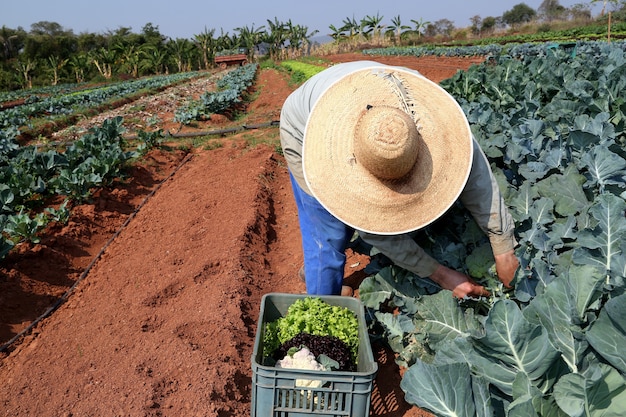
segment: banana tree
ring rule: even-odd
[[[361,31],[362,27],[361,23],[357,22],[355,18],[346,17],[343,21],[343,25],[341,28],[342,31],[347,33],[347,37],[350,42],[355,41],[357,37],[361,35]]]
[[[310,38],[319,32],[316,30],[308,34],[308,27],[299,25],[293,25],[290,19],[287,24],[288,30],[288,34],[289,50],[291,55],[295,57],[300,56],[306,53],[310,45]]]
[[[239,37],[235,34],[231,35],[227,32],[225,32],[221,28],[221,33],[216,39],[216,51],[228,51],[237,49],[241,46]]]
[[[141,56],[141,52],[139,47],[134,44],[129,44],[117,43],[114,48],[119,56],[122,71],[126,71],[131,74],[132,77],[136,78],[139,74],[139,68]]]
[[[333,25],[329,25],[329,29],[331,30],[330,36],[334,41],[339,42],[340,40],[345,38],[345,34],[343,30],[343,28],[337,28]]]
[[[140,67],[145,71],[159,75],[166,73],[168,73],[168,53],[164,49],[151,45],[146,44],[141,49],[141,56]]]
[[[77,53],[79,54],[72,55],[69,61],[69,64],[72,69],[74,73],[75,77],[77,83],[81,83],[85,81],[85,73],[89,67],[89,58],[87,54],[83,53]]]
[[[253,62],[256,48],[262,43],[262,40],[265,33],[264,26],[260,26],[259,28],[255,29],[253,24],[251,28],[245,26],[237,28],[233,30],[239,33],[239,38],[242,45],[246,48],[247,52],[247,57],[249,62]]]
[[[194,52],[194,47],[192,42],[187,39],[181,38],[177,38],[176,40],[168,42],[167,45],[168,50],[172,57],[177,67],[178,72],[187,72],[191,71],[192,67],[191,63]]]
[[[377,12],[376,16],[371,16],[367,15],[362,21],[365,25],[368,32],[372,32],[372,38],[381,40],[382,38],[383,30],[385,26],[381,24],[384,16],[380,16]]]
[[[91,61],[96,67],[100,74],[106,79],[111,79],[113,71],[113,65],[116,61],[116,54],[114,50],[101,47],[90,54]]]
[[[271,59],[281,59],[284,52],[283,48],[289,36],[287,24],[281,22],[275,17],[273,23],[271,20],[267,20],[269,30],[262,39],[268,44],[269,54]]]
[[[395,44],[399,44],[401,40],[401,36],[404,31],[410,29],[410,26],[404,25],[402,24],[400,14],[391,19],[391,24],[387,30],[386,34],[393,38]]]
[[[416,32],[418,38],[420,38],[424,29],[432,22],[428,21],[424,21],[421,17],[419,21],[412,19],[411,18],[411,22],[415,25],[415,34]]]
[[[68,62],[68,59],[62,59],[56,55],[52,55],[48,57],[47,62],[52,73],[52,85],[56,86],[59,81],[59,73],[62,69]]]
[[[32,75],[37,65],[36,61],[29,58],[25,60],[18,60],[15,65],[16,70],[19,72],[23,80],[23,89],[32,88]]]
[[[199,50],[201,54],[202,58],[202,65],[205,70],[208,70],[212,65],[213,60],[215,52],[215,45],[216,41],[214,38],[215,29],[208,30],[205,26],[204,32],[194,35],[194,41],[196,46]]]

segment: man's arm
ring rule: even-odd
[[[467,296],[482,296],[489,295],[489,292],[466,275],[442,265],[424,251],[409,234],[390,236],[375,235],[359,231],[359,234],[364,241],[372,245],[394,262],[394,264],[414,273],[423,278],[428,278],[443,288],[452,291],[453,296],[461,299]]]
[[[477,142],[474,139],[474,159],[471,172],[467,183],[459,199],[472,215],[481,229],[486,233],[490,241],[496,264],[496,270],[501,281],[508,287],[513,279],[519,262],[514,253],[514,249],[517,244],[514,234],[514,221],[505,204],[494,176],[487,159]]]

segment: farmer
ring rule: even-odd
[[[356,230],[364,241],[375,247],[397,265],[452,291],[454,297],[489,295],[488,291],[465,274],[443,266],[425,252],[413,239],[411,233],[423,228],[441,216],[459,199],[489,238],[495,259],[497,275],[509,287],[519,263],[515,255],[514,223],[505,206],[487,160],[471,133],[467,119],[457,102],[439,86],[413,70],[367,61],[360,61],[335,65],[312,77],[289,96],[283,105],[280,121],[281,144],[287,162],[298,212],[304,259],[303,273],[308,294],[351,294],[351,288],[342,286],[347,245]]]

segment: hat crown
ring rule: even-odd
[[[387,180],[394,180],[402,178],[409,173],[415,164],[418,156],[419,140],[420,135],[415,122],[411,116],[402,110],[392,106],[368,106],[361,115],[355,128],[354,143],[354,154],[357,162],[363,165],[371,174],[380,179]]]

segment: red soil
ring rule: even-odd
[[[75,207],[69,224],[52,226],[39,245],[22,245],[0,264],[0,345],[28,329],[0,353],[0,408],[2,416],[246,416],[250,414],[251,356],[262,294],[270,292],[302,293],[306,290],[296,275],[302,259],[296,212],[284,160],[277,152],[277,126],[221,137],[222,148],[185,151],[154,150],[131,170],[130,176],[95,194],[93,202]],[[413,417],[430,415],[405,401],[399,385],[402,370],[393,362],[393,354],[382,346],[373,346],[380,367],[372,399],[372,416]],[[262,70],[257,78],[255,99],[249,106],[243,124],[277,121],[283,100],[293,90],[285,76],[274,70]],[[480,60],[388,57],[368,59],[417,69],[436,82]],[[368,258],[352,253],[346,267],[347,282],[355,286]],[[168,131],[176,130],[171,110],[161,101],[159,117]],[[195,129],[213,129],[229,122],[217,117],[199,125]],[[359,53],[327,57],[335,63],[365,58]],[[35,320],[57,303],[58,307],[40,320]]]

